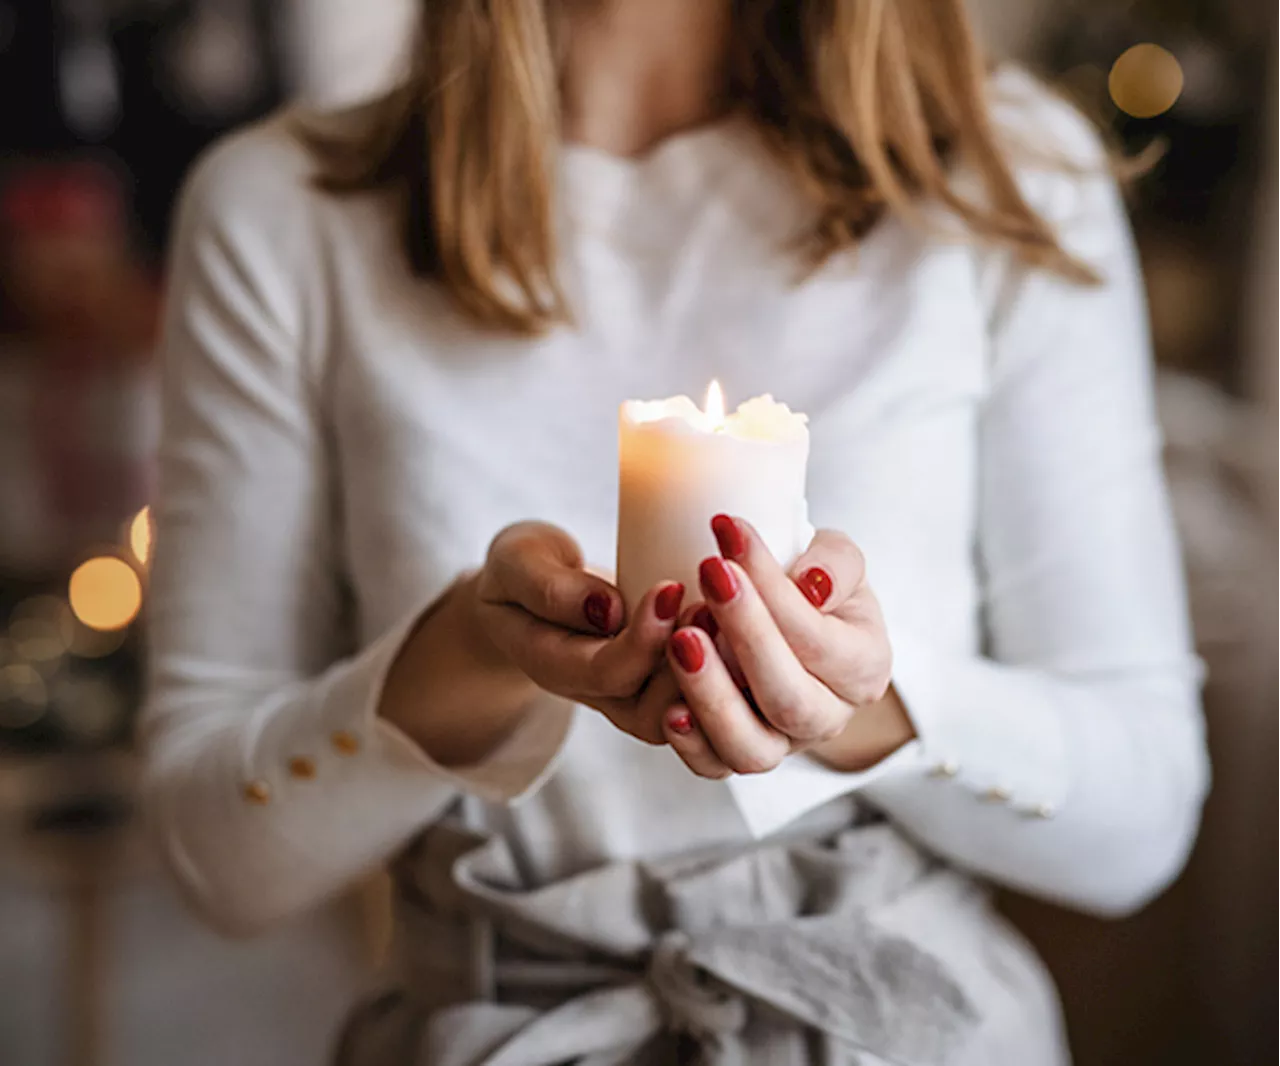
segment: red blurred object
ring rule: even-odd
[[[49,575],[70,564],[87,545],[117,537],[119,524],[146,501],[151,474],[150,454],[154,444],[155,384],[151,358],[161,296],[154,278],[132,247],[125,185],[111,168],[82,160],[46,160],[14,167],[0,189],[0,295],[4,313],[0,331],[0,403],[9,416],[0,427],[0,453],[10,456],[6,484],[0,484],[0,511],[8,522],[0,531],[0,568]]]
[[[83,235],[87,233],[119,232],[124,226],[125,210],[119,185],[107,171],[92,163],[43,164],[26,170],[8,184],[0,196],[0,216],[5,230],[16,236]]]

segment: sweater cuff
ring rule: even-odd
[[[902,789],[929,788],[955,791],[955,802],[982,802],[1008,806],[1024,814],[1048,817],[1062,806],[1068,787],[1066,738],[1052,699],[1047,700],[1043,675],[998,664],[984,658],[940,651],[910,634],[894,633],[894,686],[917,732],[920,758],[905,772],[880,775],[866,790],[873,801],[898,795]]]
[[[835,770],[806,755],[793,755],[769,773],[731,777],[726,782],[740,813],[754,838],[760,839],[780,830],[804,815],[839,797],[859,790],[886,775],[920,773],[921,758],[918,741],[911,741],[868,769],[857,773]]]
[[[937,651],[922,641],[899,632],[894,637],[894,686],[914,726],[918,737],[866,771],[849,773],[831,769],[806,756],[793,757],[768,774],[734,777],[727,782],[743,817],[755,837],[768,835],[830,800],[857,791],[876,804],[890,805],[906,791],[936,790],[939,802],[987,803],[1037,817],[1051,817],[1062,806],[1068,787],[1066,742],[1060,717],[1045,698],[1043,678],[977,657]]]
[[[490,803],[513,803],[535,791],[553,769],[575,712],[571,703],[544,693],[533,698],[515,731],[482,761],[467,767],[445,768],[430,758],[422,748],[377,713],[387,675],[421,615],[415,612],[356,655],[318,679],[312,700],[283,700],[274,708],[263,708],[251,747],[254,774],[282,799],[292,792],[325,782],[331,793],[362,804],[408,803],[424,821],[438,817],[459,793],[471,793]],[[296,774],[300,758],[309,774]]]
[[[422,748],[391,723],[374,715],[375,727],[383,735],[386,748],[399,750],[401,758],[437,780],[451,784],[458,791],[474,795],[490,803],[515,804],[535,793],[555,769],[575,713],[573,703],[540,691],[526,707],[515,730],[481,761],[465,767],[444,768],[430,758]]]

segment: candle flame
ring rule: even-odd
[[[715,427],[720,427],[724,425],[726,416],[724,394],[718,380],[713,380],[708,387],[704,408],[704,412],[709,422]]]

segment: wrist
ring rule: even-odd
[[[837,736],[810,749],[809,754],[832,769],[843,772],[860,772],[870,768],[916,737],[915,728],[894,687],[890,686],[884,697],[875,703],[857,709],[843,731]]]
[[[490,639],[479,615],[478,576],[471,573],[459,579],[424,614],[406,640],[388,675],[378,713],[421,747],[435,761],[444,766],[465,766],[483,759],[514,730],[537,691],[534,685]]]

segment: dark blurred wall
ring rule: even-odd
[[[39,152],[64,148],[73,143],[64,127],[60,114],[57,87],[57,21],[51,4],[32,0],[0,0],[0,101],[6,102],[0,108],[0,151]]]
[[[280,5],[272,0],[0,0],[0,100],[0,157],[10,160],[87,151],[113,160],[132,185],[136,232],[154,254],[163,247],[175,193],[194,155],[219,134],[272,109],[285,97]]]

